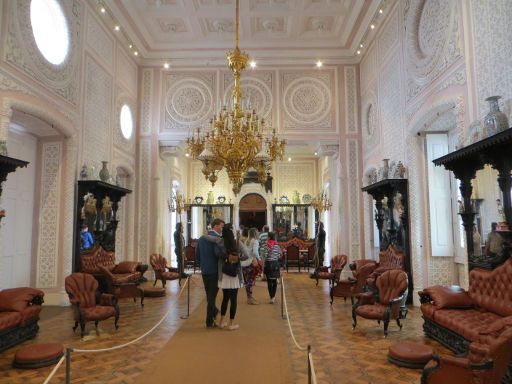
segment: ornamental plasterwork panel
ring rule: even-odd
[[[150,199],[151,193],[151,140],[148,138],[140,138],[139,169],[139,173],[138,177],[139,181],[138,205],[139,211],[139,221],[138,226],[139,230],[138,237],[138,261],[147,262],[151,251],[149,247],[150,214],[150,209],[151,203]]]
[[[42,55],[37,47],[32,31],[30,19],[30,0],[21,0],[10,2],[5,51],[5,60],[27,74],[33,79],[43,84],[74,105],[78,105],[80,78],[77,74],[79,69],[79,54],[80,48],[79,43],[81,31],[81,15],[82,9],[81,4],[78,0],[64,1],[59,2],[66,16],[70,31],[69,53],[65,61],[60,65],[56,66],[48,62]]]
[[[128,90],[132,95],[137,95],[137,66],[127,55],[123,49],[119,45],[117,51],[116,75],[116,79],[122,83]]]
[[[367,154],[376,147],[379,142],[380,130],[378,127],[379,118],[378,117],[379,111],[379,107],[377,103],[377,99],[375,94],[372,90],[364,96],[362,104],[362,133],[364,148],[365,149],[364,153]]]
[[[97,58],[103,62],[110,71],[112,71],[114,67],[114,46],[115,44],[113,39],[100,24],[93,13],[88,10],[86,13],[87,16],[86,21],[86,40],[88,49],[95,53]]]
[[[360,201],[359,197],[360,193],[359,188],[359,169],[358,154],[359,148],[357,139],[347,139],[347,145],[346,160],[348,180],[348,190],[350,226],[350,231],[349,235],[350,243],[350,253],[353,259],[358,259],[361,255],[360,232],[359,233],[360,221],[359,213],[360,211]]]
[[[431,257],[429,264],[429,286],[434,285],[451,285],[458,282],[454,282],[454,269],[455,265],[452,257]]]
[[[110,156],[111,134],[112,93],[113,82],[110,75],[92,59],[87,57],[85,67],[85,87],[83,143],[83,157],[84,161],[94,161],[98,163],[102,161],[109,160]]]
[[[59,216],[61,180],[60,170],[62,151],[62,144],[59,142],[48,142],[42,144],[42,159],[40,205],[40,221],[38,237],[37,266],[37,287],[44,288],[56,287],[57,283],[59,239]]]
[[[379,92],[380,114],[380,118],[382,131],[381,135],[382,149],[386,152],[382,154],[387,158],[396,159],[404,159],[403,127],[401,116],[401,103],[400,61],[399,56],[395,56],[383,70],[380,74]]]
[[[78,135],[77,134],[65,139],[64,156],[65,169],[63,185],[64,185],[63,198],[63,215],[64,217],[62,239],[63,243],[63,275],[66,276],[72,272],[73,238],[75,202],[74,198],[75,188],[75,182],[77,175],[77,167],[78,139]]]
[[[174,73],[168,74],[165,78],[165,130],[186,130],[202,125],[207,124],[213,115],[214,98],[216,83],[216,76],[215,72],[198,72],[196,73]]]
[[[364,90],[369,86],[372,81],[376,76],[378,72],[376,62],[376,52],[377,52],[375,43],[369,49],[364,57],[361,62],[360,67],[360,79],[361,89]]]
[[[136,126],[137,116],[136,117],[137,108],[136,101],[124,93],[118,88],[116,91],[117,94],[116,99],[114,114],[114,132],[113,137],[114,145],[118,148],[129,153],[133,154],[135,149]],[[133,131],[132,136],[128,139],[125,138],[122,133],[120,123],[120,115],[122,106],[126,104],[131,108],[132,115],[133,121]]]
[[[336,132],[335,117],[336,117],[335,102],[335,92],[336,76],[334,70],[326,70],[311,72],[303,71],[282,71],[280,80],[281,88],[282,112],[280,117],[281,121],[280,125],[284,133],[289,132],[302,132],[313,129],[317,132]]]
[[[306,193],[314,195],[315,191],[316,177],[316,171],[315,173],[316,164],[314,160],[309,161],[305,160],[298,160],[290,163],[286,162],[276,163],[275,168],[275,172],[273,172],[274,192],[274,197],[278,199],[283,195],[287,196],[290,201],[291,201],[294,191],[297,190],[300,194],[301,198]]]
[[[512,97],[512,63],[510,59],[512,55],[512,40],[507,26],[512,18],[512,8],[509,0],[497,0],[492,2],[472,0],[470,4],[472,17],[473,35],[476,84],[474,88],[478,93],[476,97],[478,101],[478,117],[482,118],[489,112],[489,106],[485,99],[490,96],[499,95],[503,97],[502,111],[509,114],[509,121],[512,117],[510,104]]]
[[[407,0],[404,11],[405,33],[404,41],[407,78],[407,101],[409,101],[424,90],[428,85],[461,56],[460,30],[459,15],[457,2],[440,0]]]
[[[357,133],[358,127],[357,92],[356,69],[354,66],[344,66],[345,90],[345,121],[346,133]]]
[[[387,57],[391,53],[396,46],[398,42],[399,36],[399,32],[398,7],[396,7],[393,15],[392,15],[384,29],[380,35],[378,42],[379,58]]]
[[[267,127],[274,122],[273,109],[273,93],[275,89],[274,82],[274,72],[268,71],[258,71],[242,77],[241,84],[243,95],[243,104],[248,102],[253,110],[255,109],[259,117],[265,119]],[[222,74],[222,81],[223,91],[221,91],[224,106],[232,104],[232,92],[234,85],[233,74],[226,72]]]
[[[201,162],[195,161],[190,164],[191,170],[191,182],[190,189],[191,193],[186,196],[192,199],[197,196],[201,196],[203,199],[203,203],[206,203],[207,196],[209,191],[212,191],[216,202],[218,196],[226,196],[226,204],[232,196],[231,187],[228,176],[225,170],[220,171],[218,174],[218,179],[213,188],[210,182],[206,180],[201,170],[202,166]]]
[[[143,69],[142,78],[141,105],[141,121],[140,125],[141,135],[147,135],[151,133],[152,107],[151,109],[152,101],[153,77],[153,69]]]

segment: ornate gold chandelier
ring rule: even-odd
[[[239,193],[245,176],[249,169],[255,169],[258,175],[258,180],[263,186],[270,172],[272,161],[283,158],[286,142],[277,138],[275,130],[264,141],[265,121],[257,116],[256,111],[244,111],[241,105],[242,93],[240,82],[241,73],[245,68],[250,56],[238,48],[239,14],[239,0],[236,0],[236,40],[235,49],[227,54],[228,65],[234,76],[234,88],[232,94],[233,105],[230,111],[225,105],[212,119],[208,130],[203,135],[197,128],[197,134],[187,139],[188,151],[194,159],[202,161],[202,172],[207,180],[214,186],[218,178],[218,172],[225,167],[235,195]]]
[[[331,201],[329,200],[325,191],[321,191],[317,196],[313,198],[311,202],[311,206],[318,211],[319,214],[321,214],[325,211],[329,211],[331,209],[332,205]]]

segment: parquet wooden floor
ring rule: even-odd
[[[386,357],[388,346],[398,341],[411,340],[430,345],[438,352],[447,353],[439,344],[423,336],[421,314],[418,308],[412,307],[401,331],[393,322],[387,339],[383,338],[382,326],[378,326],[377,322],[361,319],[355,331],[351,330],[351,305],[339,299],[335,300],[334,305],[330,308],[327,282],[321,281],[318,287],[305,273],[289,273],[285,278],[286,294],[291,323],[298,343],[303,345],[312,344],[314,364],[319,384],[332,383],[395,383],[400,384],[419,383],[420,371],[396,367],[387,362]],[[37,342],[61,342],[67,347],[90,349],[109,347],[127,342],[141,335],[153,327],[170,308],[170,313],[164,322],[152,333],[141,341],[124,348],[102,353],[72,353],[71,375],[73,383],[141,383],[146,381],[139,375],[150,360],[166,358],[157,354],[185,321],[179,317],[186,314],[186,292],[177,300],[179,289],[177,281],[167,283],[167,296],[160,298],[146,298],[144,310],[130,299],[121,300],[121,311],[120,328],[116,332],[110,319],[100,323],[100,334],[96,336],[93,323],[88,324],[86,339],[81,341],[78,333],[74,334],[71,328],[73,324],[71,309],[66,307],[63,311],[48,310],[48,316],[43,316],[39,323],[40,331],[36,338],[21,344],[26,345]],[[0,383],[42,383],[53,367],[30,370],[17,370],[10,366],[18,345],[0,354]],[[295,374],[294,383],[307,383],[306,353],[298,350],[289,336],[288,341],[289,358]],[[204,289],[200,275],[196,274],[191,280],[190,311],[194,311],[204,300]],[[64,366],[61,366],[52,383],[64,383]],[[282,320],[282,331],[289,335],[287,321]],[[266,298],[259,298],[263,305],[268,305]],[[241,292],[238,300],[244,300],[245,294]],[[257,285],[262,288],[266,283],[258,281]],[[280,306],[281,300],[280,294],[276,302]]]

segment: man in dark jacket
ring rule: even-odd
[[[176,229],[174,233],[174,240],[175,248],[174,250],[177,257],[177,261],[178,271],[182,278],[187,278],[190,276],[185,273],[185,265],[184,252],[185,240],[183,234],[183,226],[181,222],[176,223]]]
[[[207,307],[206,324],[207,328],[212,328],[218,325],[220,314],[218,309],[216,306],[216,297],[218,290],[218,265],[219,265],[218,261],[220,257],[224,258],[226,256],[220,248],[215,244],[207,240],[204,235],[198,240],[196,251],[196,259],[200,266],[206,294],[207,302]],[[211,224],[212,230],[208,231],[208,235],[221,237],[223,227],[225,223],[219,219],[214,219]]]

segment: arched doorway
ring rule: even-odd
[[[259,194],[255,193],[251,193],[246,195],[240,200],[239,207],[239,225],[248,228],[254,227],[260,229],[267,223],[267,219],[266,215],[267,211],[267,205],[265,199]]]

